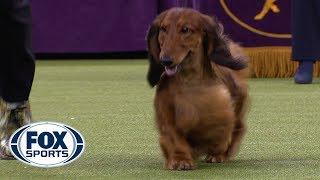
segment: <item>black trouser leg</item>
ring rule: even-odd
[[[7,102],[19,102],[28,100],[32,85],[34,75],[35,67],[34,57],[31,51],[31,17],[29,0],[1,0],[0,3],[0,96]]]

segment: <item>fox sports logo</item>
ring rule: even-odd
[[[63,124],[52,122],[42,122],[38,123],[35,123],[24,126],[19,129],[11,136],[10,141],[10,148],[11,152],[15,158],[27,164],[38,167],[46,167],[44,168],[62,166],[70,163],[74,161],[81,156],[84,151],[85,142],[83,137],[78,131],[71,127]]]

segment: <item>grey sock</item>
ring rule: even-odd
[[[24,102],[6,102],[7,106],[7,109],[10,110],[17,109],[19,107],[23,107],[23,105],[24,105],[26,101],[22,101]]]

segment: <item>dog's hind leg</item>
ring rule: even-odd
[[[193,159],[192,154],[192,150],[187,141],[184,137],[180,135],[176,132],[169,129],[170,132],[162,133],[161,132],[160,139],[160,145],[166,160],[165,165],[167,169],[172,170],[190,170],[195,168],[194,160]]]
[[[227,154],[228,159],[233,159],[231,158],[235,157],[239,150],[240,146],[241,143],[244,136],[246,132],[246,127],[244,123],[240,121],[239,121],[238,125],[236,125],[235,129],[233,131],[231,143],[228,149]]]
[[[236,118],[237,118],[235,126],[232,134],[232,138],[231,143],[228,150],[228,154],[227,155],[229,159],[233,158],[238,153],[240,146],[240,145],[245,134],[247,129],[245,121],[245,116],[247,111],[248,103],[248,97],[246,93],[243,93],[238,101],[238,103],[236,106]]]
[[[238,151],[242,140],[245,134],[246,130],[246,128],[245,126],[241,121],[238,126],[233,130],[230,144],[228,143],[212,146],[212,149],[206,158],[206,162],[211,163],[218,163],[225,162],[231,160],[236,155]]]
[[[237,119],[237,115],[232,107],[228,110],[225,107],[225,111],[220,111],[218,115],[216,116],[215,120],[216,122],[220,122],[219,127],[216,123],[211,130],[212,134],[212,136],[211,143],[208,144],[206,162],[209,163],[220,163],[225,162],[230,160],[230,157],[228,153],[230,149],[233,145],[234,135],[234,130],[236,125]]]
[[[208,163],[220,163],[225,162],[229,160],[228,152],[232,140],[231,139],[233,135],[232,132],[233,126],[231,126],[227,128],[223,128],[219,134],[220,134],[220,137],[214,139],[213,143],[208,147],[208,150],[207,155],[205,161]]]
[[[206,157],[205,161],[208,163],[220,163],[228,161],[227,153],[228,147],[228,142],[224,142],[226,143],[212,145],[209,150],[209,152],[207,156]]]
[[[190,170],[195,168],[195,165],[193,157],[192,149],[186,138],[182,129],[178,130],[177,126],[176,116],[174,110],[174,108],[170,107],[170,103],[166,101],[169,99],[167,94],[161,96],[156,96],[155,104],[156,110],[156,114],[157,124],[159,131],[160,136],[159,140],[162,151],[165,158],[165,168],[171,170]]]

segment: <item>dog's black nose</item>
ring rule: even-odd
[[[170,66],[173,62],[172,58],[171,58],[167,56],[164,57],[160,59],[160,63],[164,66]]]

